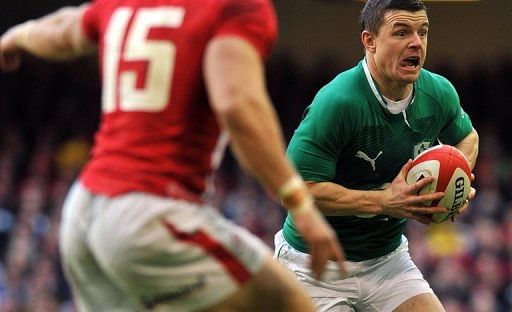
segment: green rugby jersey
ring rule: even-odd
[[[392,181],[409,158],[413,158],[423,150],[440,142],[445,144],[456,145],[472,131],[472,125],[470,119],[460,106],[458,95],[450,82],[443,77],[423,69],[414,85],[413,100],[403,113],[392,114],[385,108],[379,93],[371,87],[363,68],[364,59],[355,67],[340,74],[318,92],[312,103],[306,110],[299,126],[295,132],[288,147],[287,154],[306,181],[331,182],[356,190],[370,190],[383,189]],[[387,215],[361,215],[349,216],[325,217],[335,230],[349,260],[360,261],[382,256],[394,250],[399,246],[404,229],[406,219],[393,218]],[[298,250],[307,253],[307,247],[295,229],[290,213],[284,223],[283,232],[285,240]]]

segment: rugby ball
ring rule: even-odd
[[[438,192],[444,192],[444,197],[440,200],[434,201],[429,204],[432,207],[438,206],[447,208],[446,213],[435,213],[433,217],[435,223],[441,223],[452,218],[463,205],[470,191],[471,179],[470,181],[471,171],[470,166],[464,154],[455,147],[448,145],[439,145],[424,151],[417,156],[413,160],[412,166],[407,175],[406,181],[409,185],[429,176],[433,176],[435,179],[432,183],[424,187],[418,194],[424,194]]]

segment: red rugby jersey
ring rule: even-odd
[[[223,35],[235,35],[245,38],[264,56],[268,53],[276,38],[277,32],[275,13],[269,0],[97,0],[87,9],[82,22],[84,31],[90,39],[98,43],[102,81],[102,116],[91,157],[81,174],[81,181],[93,192],[112,196],[128,192],[139,191],[187,199],[198,199],[205,190],[207,180],[220,161],[225,145],[219,127],[209,105],[203,80],[202,61],[206,45],[213,37]]]

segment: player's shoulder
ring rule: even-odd
[[[446,97],[446,95],[452,95],[457,93],[452,83],[445,77],[439,74],[433,72],[426,69],[422,69],[419,77],[416,84],[418,89],[436,98],[442,97]]]
[[[364,73],[359,63],[358,65],[340,73],[318,91],[315,97],[315,102],[326,103],[330,105],[337,106],[338,108],[350,106],[361,102],[361,98],[365,96],[364,91]]]
[[[446,85],[451,85],[451,82],[445,77],[440,74],[436,73],[433,72],[427,69],[423,68],[422,70],[421,68],[421,73],[419,78],[418,80],[419,82],[436,84],[437,85],[441,86]]]

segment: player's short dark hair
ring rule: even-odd
[[[421,0],[368,0],[365,5],[361,12],[360,18],[361,30],[362,31],[366,30],[371,32],[377,34],[380,27],[383,21],[384,14],[390,10],[403,10],[411,12],[416,12],[422,10],[426,11],[426,7]]]

